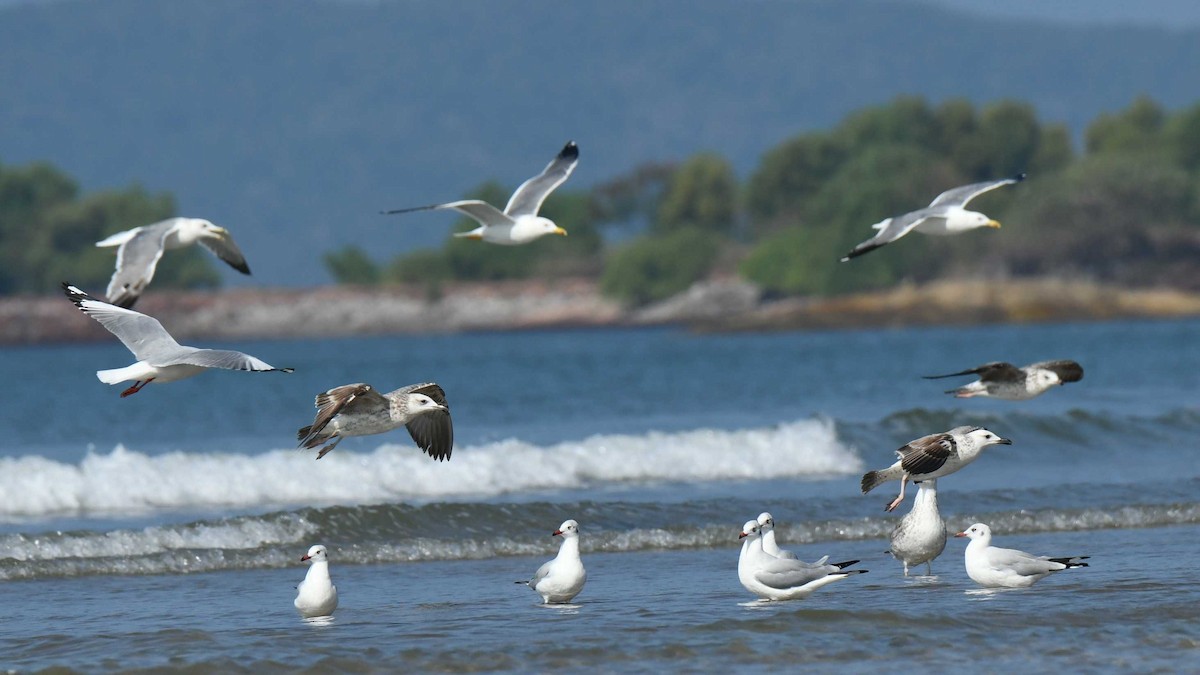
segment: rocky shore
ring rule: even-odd
[[[756,287],[737,280],[706,281],[675,297],[647,307],[627,308],[601,295],[592,280],[540,281],[447,285],[435,294],[418,287],[282,289],[237,289],[209,292],[149,292],[136,308],[159,319],[178,339],[296,338],[605,326],[684,325],[707,331],[764,330],[1053,321],[1200,316],[1200,294],[1170,289],[1124,289],[1084,281],[1043,280],[952,280],[828,298],[764,299]],[[0,344],[27,344],[111,339],[109,334],[59,296],[0,298]]]

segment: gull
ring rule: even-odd
[[[933,434],[916,439],[896,450],[899,460],[887,469],[865,473],[861,481],[861,493],[865,494],[884,482],[901,479],[901,492],[885,509],[890,512],[903,501],[907,482],[911,479],[915,482],[941,477],[955,472],[976,459],[984,448],[996,444],[1012,445],[1012,440],[1002,438],[982,427],[960,426],[945,432]]]
[[[302,448],[311,449],[332,439],[332,443],[320,449],[317,456],[318,460],[338,445],[344,437],[369,435],[383,433],[405,426],[418,446],[432,458],[440,461],[450,459],[453,443],[453,427],[449,409],[444,392],[437,383],[429,382],[409,385],[382,395],[370,385],[362,383],[350,384],[336,387],[316,396],[314,405],[318,410],[313,424],[298,429],[298,439]]]
[[[932,576],[931,561],[939,556],[944,550],[947,539],[947,530],[938,508],[936,492],[936,479],[926,479],[919,484],[911,511],[903,517],[890,534],[890,554],[902,562],[905,577],[909,576],[909,569],[923,563],[927,565],[926,576]]]
[[[530,580],[514,582],[520,584],[526,584],[541,596],[544,604],[561,604],[568,603],[580,593],[587,579],[587,575],[580,557],[578,523],[574,520],[566,520],[558,529],[553,532],[551,536],[562,536],[563,540],[557,556],[541,566]]]
[[[518,245],[528,243],[546,234],[556,234],[565,236],[567,232],[552,221],[537,214],[545,198],[569,177],[578,162],[579,152],[576,144],[570,140],[538,176],[528,179],[514,192],[503,212],[481,200],[464,200],[418,207],[384,211],[383,214],[396,214],[427,210],[453,209],[477,221],[481,226],[468,232],[455,233],[455,237],[479,240],[502,245]]]
[[[1037,396],[1054,387],[1081,380],[1083,376],[1083,369],[1077,362],[1070,360],[1042,361],[1019,368],[1007,362],[992,362],[968,370],[942,375],[924,376],[925,379],[937,379],[974,374],[979,376],[979,380],[945,392],[961,399],[979,396],[1011,400],[1026,400]]]
[[[1019,550],[991,546],[991,530],[987,524],[977,523],[954,537],[969,537],[970,541],[965,549],[965,565],[968,576],[982,586],[992,588],[998,587],[1019,588],[1027,587],[1054,572],[1077,567],[1088,567],[1087,563],[1080,562],[1089,556],[1075,556],[1054,558],[1034,556]]]
[[[818,566],[811,566],[800,561],[774,557],[764,552],[762,544],[761,529],[756,519],[745,523],[739,537],[743,542],[739,557],[738,572],[739,580],[747,590],[763,599],[778,601],[804,598],[823,586],[856,574],[866,573],[868,570],[848,570],[842,569],[860,561],[855,560]]]
[[[322,545],[313,545],[300,560],[310,565],[304,580],[297,586],[298,592],[293,604],[304,618],[311,618],[331,615],[338,603],[337,590],[330,578],[326,547]]]
[[[106,290],[107,300],[118,306],[128,308],[132,307],[153,277],[159,260],[165,250],[176,249],[198,243],[202,245],[239,272],[249,275],[250,271],[243,255],[226,229],[203,219],[176,217],[114,234],[95,244],[98,248],[118,246],[115,271]]]
[[[768,512],[764,512],[759,515],[757,520],[760,530],[763,550],[769,555],[779,558],[798,560],[798,556],[793,552],[781,549],[777,544],[773,516]],[[827,561],[829,556],[825,556],[812,563],[804,563],[812,567],[823,566]]]
[[[121,393],[122,398],[136,393],[151,382],[166,383],[194,376],[212,368],[259,372],[279,371],[289,373],[293,372],[293,368],[276,368],[250,355],[230,350],[203,349],[179,344],[154,317],[98,300],[76,287],[64,282],[62,286],[67,296],[77,307],[112,333],[132,352],[137,360],[134,364],[122,368],[97,371],[97,378],[108,385],[131,380],[136,383]]]
[[[1022,173],[1009,178],[975,183],[950,189],[937,196],[928,207],[886,219],[872,226],[877,232],[874,237],[859,244],[840,260],[844,262],[867,253],[895,241],[913,231],[934,235],[950,235],[981,227],[1000,228],[1000,223],[979,212],[965,210],[965,204],[979,195],[994,189],[1023,181],[1026,175]]]

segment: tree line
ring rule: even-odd
[[[648,303],[682,291],[695,281],[716,275],[740,275],[773,295],[834,294],[949,276],[1069,276],[1130,285],[1200,286],[1200,104],[1170,113],[1148,98],[1139,98],[1123,111],[1098,116],[1086,129],[1078,152],[1065,126],[1041,122],[1029,104],[1004,100],[979,107],[961,99],[933,105],[918,97],[904,97],[851,114],[832,129],[801,133],[768,150],[745,182],[739,180],[728,159],[702,152],[678,163],[648,163],[587,190],[558,189],[545,203],[542,213],[570,231],[567,238],[544,238],[522,247],[500,247],[449,237],[441,248],[409,252],[381,262],[356,246],[326,253],[323,263],[337,282],[351,284],[420,284],[434,294],[448,282],[583,276],[597,278],[604,293],[633,304]],[[0,168],[0,293],[51,291],[67,277],[85,284],[103,284],[112,272],[112,254],[91,245],[108,234],[173,215],[173,199],[137,188],[82,195],[73,181],[47,164]],[[1030,177],[1016,188],[984,194],[970,206],[1003,222],[1004,228],[945,238],[911,236],[870,255],[842,264],[839,256],[872,234],[871,223],[921,207],[946,188],[1021,173]],[[156,284],[192,287],[217,285],[219,278],[206,256],[192,248],[161,269]],[[503,205],[512,188],[488,181],[464,196]],[[476,224],[462,217],[453,230],[472,229]]]

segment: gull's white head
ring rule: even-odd
[[[956,533],[954,536],[959,538],[964,537],[970,538],[973,541],[979,540],[986,544],[990,542],[991,538],[991,531],[988,525],[981,523],[976,523],[968,528],[964,531]]]
[[[521,243],[529,242],[548,234],[567,235],[566,231],[547,218],[539,216],[526,216],[518,219],[511,232],[512,239]]]
[[[1046,369],[1035,369],[1032,375],[1033,385],[1035,389],[1044,390],[1056,385],[1061,385],[1065,384],[1056,372]]]
[[[414,393],[408,395],[407,406],[409,412],[414,413],[418,413],[427,412],[435,410],[446,410],[445,406],[441,405],[425,394]]]
[[[774,523],[772,515],[768,512],[763,512],[757,517],[757,522],[761,529],[770,528],[774,528]]]
[[[1009,439],[1003,438],[984,428],[977,428],[966,434],[967,438],[972,441],[980,448],[998,444],[1011,445],[1012,441]]]
[[[561,526],[557,530],[552,533],[552,536],[563,536],[564,538],[577,537],[579,532],[578,523],[574,520],[568,520],[563,522]]]
[[[1000,228],[1001,224],[997,221],[990,218],[983,213],[961,209],[957,209],[950,212],[947,217],[947,228],[956,231],[961,231],[974,229],[983,227]]]
[[[181,244],[186,245],[202,238],[213,239],[223,239],[228,237],[228,232],[225,228],[218,226],[207,220],[196,218],[183,218],[175,228],[175,236]]]
[[[760,536],[760,527],[758,521],[752,520],[745,523],[739,536],[739,539],[747,539],[752,540]]]
[[[301,561],[310,563],[319,562],[327,562],[327,554],[326,547],[322,545],[314,545],[309,549],[307,554],[301,557]]]

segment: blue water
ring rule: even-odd
[[[209,373],[120,399],[93,371],[126,365],[130,355],[117,343],[4,349],[0,364],[10,391],[0,417],[0,577],[10,623],[0,634],[0,666],[27,670],[59,666],[85,671],[187,666],[214,671],[283,671],[300,664],[336,670],[622,670],[774,670],[801,665],[857,670],[900,668],[1020,670],[1193,670],[1200,665],[1200,574],[1191,563],[1200,553],[1200,471],[1195,460],[1200,429],[1200,320],[699,336],[675,329],[574,331],[225,343],[297,373]],[[1091,567],[1054,575],[1028,590],[981,594],[963,571],[961,541],[951,540],[929,579],[906,579],[884,550],[897,514],[883,513],[894,483],[863,497],[856,487],[862,471],[891,464],[893,450],[914,437],[976,423],[1014,440],[938,484],[941,507],[951,529],[988,521],[1000,544],[1053,555],[1091,555]],[[430,379],[445,387],[455,423],[456,447],[449,463],[423,457],[404,432],[347,440],[320,462],[294,447],[295,430],[311,421],[313,395],[335,385],[363,381],[385,390]],[[807,600],[762,605],[737,582],[738,527],[764,509],[775,514],[780,540],[806,557],[860,558],[870,572],[827,587]],[[920,379],[998,359],[1021,364],[1053,358],[1073,358],[1085,366],[1085,379],[1025,402],[953,399],[941,392],[960,381]],[[516,585],[556,550],[550,532],[565,518],[579,519],[589,582],[573,608],[540,608],[530,590]],[[342,604],[329,625],[303,624],[290,604],[305,569],[297,559],[314,542],[327,545]]]

